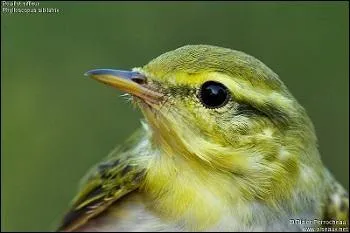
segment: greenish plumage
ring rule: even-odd
[[[138,188],[145,173],[145,168],[140,164],[141,160],[139,159],[134,159],[139,155],[132,153],[129,148],[135,146],[135,142],[141,139],[139,131],[128,140],[123,147],[118,148],[111,152],[107,159],[99,164],[90,171],[82,182],[81,187],[82,187],[77,197],[73,201],[73,205],[71,211],[67,213],[58,231],[64,230],[68,230],[77,228],[85,224],[87,221],[103,211],[111,205],[115,201],[126,194]]]
[[[143,127],[134,139],[124,145],[131,146],[114,151],[109,157],[90,172],[71,208],[63,221],[60,230],[151,231],[201,231],[205,230],[224,231],[269,231],[292,230],[300,231],[307,227],[348,227],[343,221],[348,221],[348,197],[346,192],[335,180],[322,163],[317,148],[317,140],[313,125],[302,106],[297,102],[277,75],[260,61],[244,53],[219,47],[203,45],[183,46],[160,56],[141,68],[135,68],[132,74],[138,74],[137,81],[132,75],[120,76],[121,72],[101,70],[89,72],[93,78],[130,93],[134,102],[139,106],[145,117]],[[214,88],[225,87],[220,90],[228,99],[220,104],[209,107],[203,103],[204,84],[210,83]],[[320,220],[304,224],[290,224],[291,219]]]

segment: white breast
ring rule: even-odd
[[[76,231],[82,232],[155,232],[175,232],[188,231],[182,223],[178,222],[166,222],[155,215],[147,206],[139,193],[135,192],[120,200],[107,211],[98,217],[89,221],[85,226]],[[253,210],[253,220],[248,222],[247,222],[236,216],[240,215],[239,211],[235,211],[227,212],[227,215],[220,220],[216,225],[204,231],[218,232],[229,231],[254,232],[259,231],[263,232],[266,231],[301,231],[306,227],[310,227],[313,225],[307,224],[300,224],[296,223],[292,224],[291,220],[295,219],[304,220],[310,220],[317,219],[317,217],[311,206],[306,206],[302,213],[292,217],[286,210],[278,214],[272,212],[264,206],[258,203],[252,203],[251,207]]]
[[[91,220],[83,227],[77,230],[79,232],[144,232],[149,232],[182,231],[181,227],[176,227],[175,225],[166,223],[153,214],[150,210],[148,210],[140,194],[135,192],[135,193],[127,195],[127,196],[121,199],[114,205],[97,218]]]

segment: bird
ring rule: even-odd
[[[348,231],[349,207],[348,191],[339,183],[322,161],[319,150],[315,128],[305,109],[291,93],[275,72],[257,58],[240,51],[217,46],[200,44],[183,46],[154,58],[146,65],[129,70],[103,69],[90,70],[84,75],[127,94],[133,104],[139,108],[143,115],[140,128],[100,162],[91,168],[82,180],[77,192],[57,229],[62,232],[85,231],[146,231],[175,231]]]

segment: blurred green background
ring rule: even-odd
[[[187,44],[211,44],[241,50],[260,59],[277,73],[308,112],[316,127],[323,161],[347,189],[349,180],[348,108],[349,82],[349,39],[348,2],[297,3],[217,2],[107,2],[103,3],[91,2],[40,2],[40,7],[58,8],[60,12],[48,14],[1,14],[1,33],[2,63],[1,76],[2,144],[1,183],[2,188],[1,205],[1,229],[8,231],[53,230],[67,207],[76,190],[77,184],[86,171],[108,153],[116,144],[121,143],[139,126],[141,114],[120,97],[120,92],[84,77],[83,72],[95,68],[114,68],[129,69],[135,66],[140,66],[162,53]]]

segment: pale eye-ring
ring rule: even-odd
[[[210,108],[219,108],[223,106],[228,102],[230,94],[227,88],[222,84],[218,82],[212,81],[207,81],[200,87],[199,94],[198,96],[201,102],[205,107]]]

